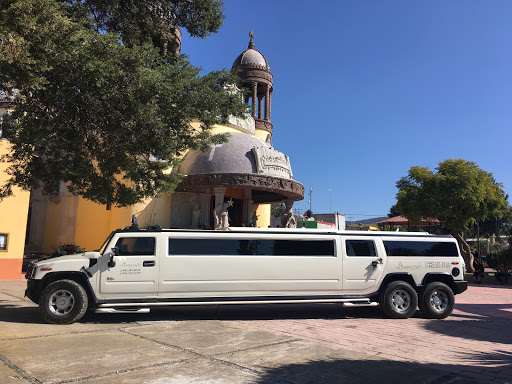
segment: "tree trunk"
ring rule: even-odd
[[[466,265],[466,270],[469,272],[474,272],[473,263],[473,256],[472,254],[469,246],[461,234],[454,232],[452,232],[453,236],[454,236],[458,243],[463,257],[464,257]]]

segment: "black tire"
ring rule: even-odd
[[[432,282],[425,287],[425,288],[421,293],[419,299],[419,309],[426,318],[435,319],[443,319],[449,316],[453,310],[455,302],[454,294],[451,288],[443,282]]]
[[[39,302],[39,307],[42,318],[49,323],[58,324],[70,324],[80,319],[86,312],[88,305],[88,299],[87,294],[83,287],[75,281],[69,280],[59,280],[50,284],[44,289]]]
[[[413,287],[408,283],[404,281],[394,281],[389,283],[381,293],[379,297],[379,303],[384,313],[388,317],[398,319],[403,319],[411,317],[415,313],[418,302],[417,294]]]

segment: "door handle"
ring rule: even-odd
[[[155,266],[155,261],[143,261],[143,267],[151,267]]]

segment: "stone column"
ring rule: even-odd
[[[262,118],[262,98],[260,98],[262,97],[258,98],[258,119],[261,120]]]
[[[253,201],[251,200],[252,196],[252,190],[248,189],[244,189],[243,210],[244,214],[244,218],[243,222],[246,227],[250,227],[251,223],[252,211],[252,205]]]
[[[214,229],[217,225],[217,218],[215,217],[216,213],[218,207],[223,205],[224,201],[224,196],[227,189],[228,188],[222,187],[214,187],[213,190],[214,190],[215,198],[215,206],[213,211],[214,219]]]
[[[270,119],[269,113],[270,109],[270,87],[268,84],[266,87],[265,106],[265,110],[264,119],[267,121],[271,120]]]
[[[57,238],[58,244],[59,246],[65,244],[75,244],[76,225],[78,205],[78,197],[70,193],[65,186],[63,186],[59,206],[59,226]]]
[[[268,111],[268,120],[270,123],[271,119],[271,104],[272,92],[269,93]]]
[[[43,251],[47,206],[48,204],[48,198],[42,195],[41,189],[32,191],[31,202],[31,212],[30,225],[28,237],[27,251],[39,252]]]
[[[257,96],[257,84],[258,83],[254,82],[252,84],[252,117],[255,118],[256,118]]]

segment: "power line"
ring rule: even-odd
[[[387,214],[367,214],[349,213],[341,213],[344,214],[346,216],[361,216],[376,217],[387,216]]]

